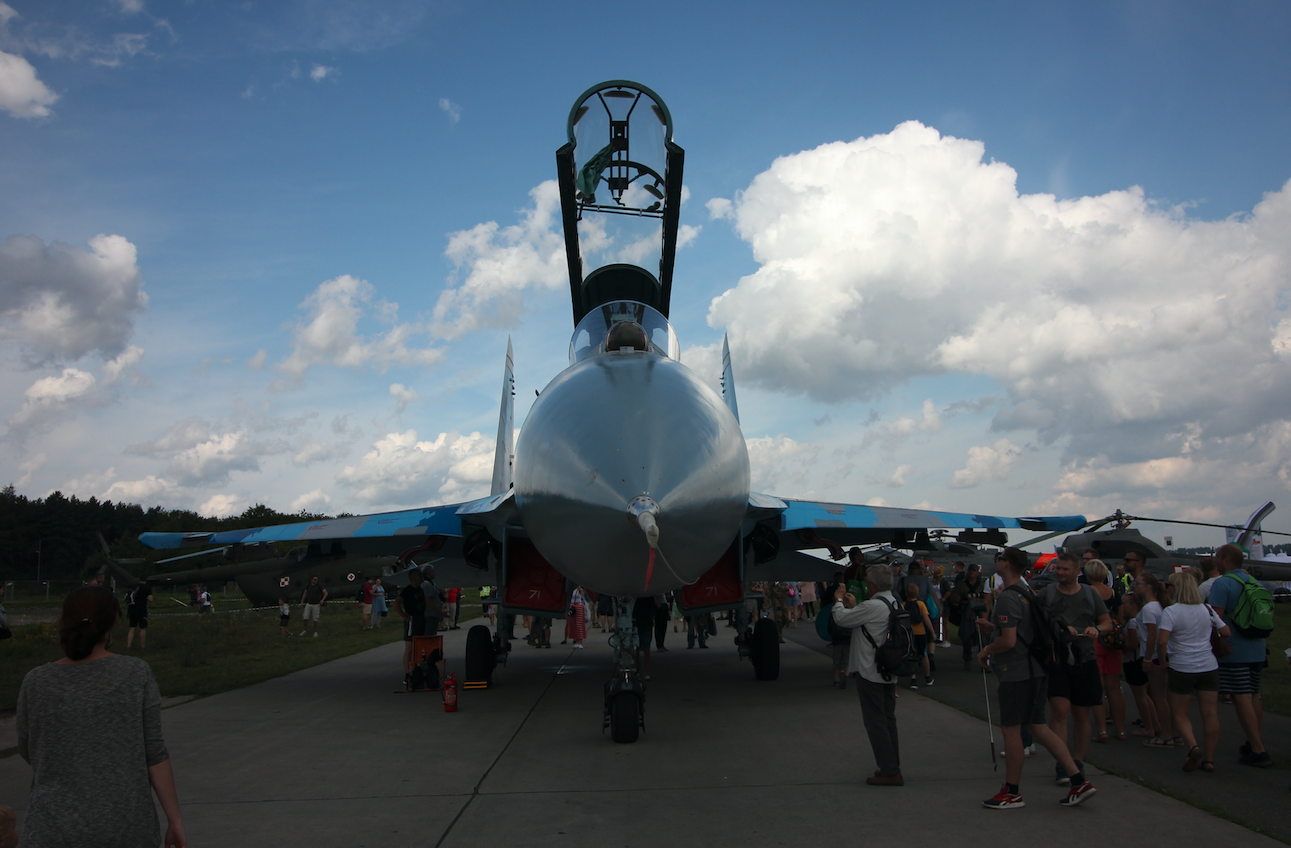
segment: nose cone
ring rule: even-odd
[[[598,592],[627,596],[661,593],[694,581],[715,564],[736,537],[746,510],[749,488],[748,452],[738,424],[719,396],[684,365],[661,356],[628,352],[593,356],[563,371],[538,398],[525,421],[516,447],[515,476],[517,507],[532,541],[552,565],[569,578]],[[643,494],[658,503],[659,552],[647,590],[646,577],[649,549],[637,520],[627,518],[628,502]]]

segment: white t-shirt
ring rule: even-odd
[[[1178,603],[1166,608],[1162,613],[1159,625],[1160,632],[1169,631],[1168,660],[1170,667],[1182,673],[1199,673],[1218,669],[1218,662],[1211,649],[1210,636],[1212,627],[1221,628],[1224,624],[1207,605]]]
[[[1128,656],[1124,656],[1124,662],[1132,662],[1143,659],[1144,654],[1144,639],[1140,636],[1133,652]],[[1130,632],[1138,633],[1138,618],[1136,617],[1125,624],[1124,629],[1127,639]]]
[[[1211,589],[1213,584],[1218,577],[1218,576],[1204,580],[1198,587],[1199,591],[1204,602],[1208,602]]]
[[[1148,627],[1159,625],[1162,613],[1162,607],[1160,603],[1154,600],[1146,604],[1141,610],[1136,618],[1140,640],[1149,640]],[[1152,642],[1144,645],[1143,658],[1149,662],[1156,656],[1156,650],[1155,637]]]

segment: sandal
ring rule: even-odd
[[[1184,738],[1180,736],[1176,736],[1169,739],[1170,744],[1177,747],[1185,744]]]
[[[1213,761],[1208,760],[1204,760],[1200,763],[1200,767],[1203,772],[1214,773],[1215,769]]]
[[[1112,737],[1120,741],[1127,741],[1129,736],[1123,731],[1119,731]]]
[[[1201,750],[1198,746],[1193,746],[1189,751],[1183,767],[1184,773],[1191,773],[1196,769],[1197,765],[1203,754]]]
[[[1133,736],[1138,737],[1144,737],[1151,738],[1157,735],[1152,731],[1141,728],[1133,731]]]
[[[1173,742],[1158,735],[1146,740],[1142,743],[1144,747],[1159,748],[1168,748],[1173,747]]]
[[[1093,741],[1097,743],[1104,744],[1108,742],[1109,738],[1109,734],[1105,732],[1101,732],[1095,737]]]

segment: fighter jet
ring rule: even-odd
[[[1085,516],[1005,517],[788,499],[751,491],[749,458],[739,419],[734,373],[725,340],[720,394],[680,360],[680,344],[669,319],[681,200],[684,151],[673,139],[673,118],[662,98],[642,84],[618,79],[590,87],[575,101],[566,121],[567,142],[555,152],[574,325],[567,366],[540,392],[512,449],[513,371],[508,343],[491,495],[465,503],[213,534],[143,534],[140,541],[152,548],[285,542],[342,546],[350,556],[387,556],[401,569],[435,556],[438,586],[498,585],[502,613],[562,616],[574,584],[616,598],[615,673],[605,688],[602,728],[617,742],[634,742],[644,721],[645,682],[632,661],[636,635],[628,613],[633,599],[673,591],[687,614],[732,609],[739,619],[739,647],[760,680],[778,677],[780,643],[772,621],[744,622],[745,586],[749,581],[830,580],[841,566],[806,552],[823,549],[841,559],[844,546],[920,543],[934,529],[990,532],[998,540],[1007,528],[1063,533],[1084,527]],[[607,225],[658,244],[657,269],[621,262],[598,263],[596,243],[580,240],[580,227],[603,244]],[[480,624],[467,633],[466,679],[487,682],[508,650],[503,615],[497,634]]]

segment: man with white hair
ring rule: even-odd
[[[853,630],[849,664],[851,676],[855,677],[864,723],[878,768],[866,781],[871,786],[904,786],[904,780],[900,768],[898,736],[895,713],[896,697],[894,679],[885,679],[877,664],[877,647],[887,640],[890,613],[898,604],[892,593],[892,572],[882,567],[868,569],[865,578],[869,600],[858,604],[854,595],[845,593],[843,584],[836,584],[829,595],[834,602],[832,612],[833,620],[839,626]]]

